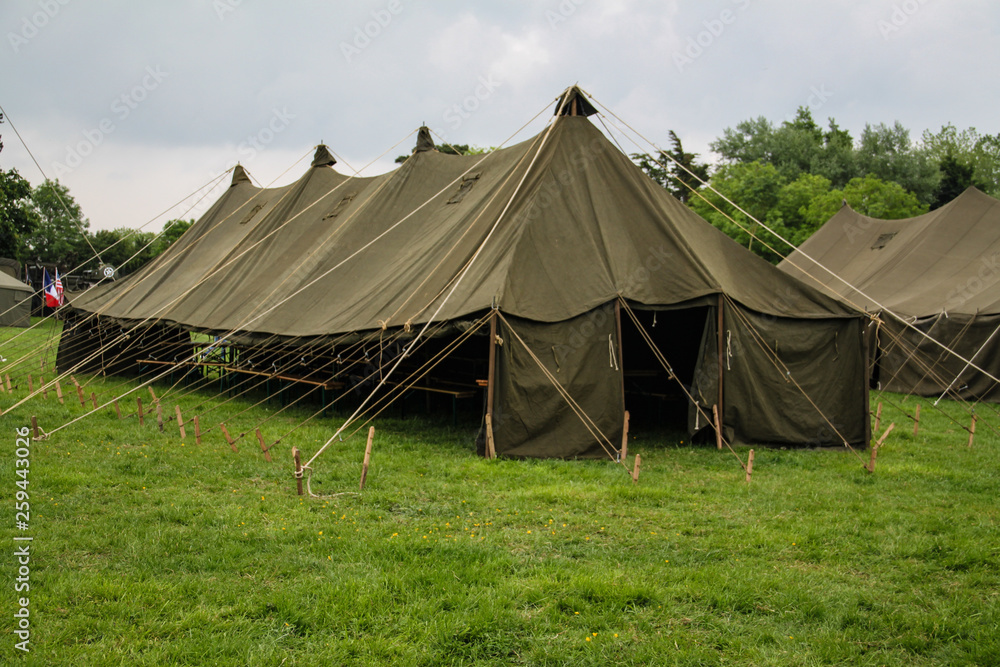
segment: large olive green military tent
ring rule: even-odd
[[[26,327],[30,326],[32,288],[4,272],[0,271],[0,326]]]
[[[1000,401],[1000,390],[992,379],[970,365],[968,361],[996,377],[1000,377],[1000,288],[1000,202],[972,186],[954,200],[933,211],[910,219],[884,220],[863,216],[846,205],[807,241],[778,266],[790,275],[822,285],[828,292],[869,311],[883,314],[877,332],[877,359],[873,360],[873,377],[882,389],[926,396],[948,394],[970,400]]]
[[[430,321],[444,325],[434,331],[444,340],[494,316],[495,337],[482,328],[458,354],[455,377],[439,377],[437,386],[479,387],[493,425],[496,452],[514,456],[603,456],[595,431],[617,447],[622,435],[625,409],[653,411],[656,401],[680,401],[683,409],[672,416],[695,431],[707,427],[705,415],[718,405],[726,434],[739,440],[799,445],[867,443],[868,417],[863,314],[790,277],[740,247],[650,180],[590,122],[591,105],[576,88],[561,97],[557,115],[543,132],[523,142],[482,155],[457,156],[439,153],[424,130],[412,155],[396,171],[366,179],[339,174],[327,149],[321,146],[310,169],[293,185],[257,189],[238,168],[228,191],[169,251],[131,277],[75,297],[76,320],[62,340],[59,363],[62,370],[128,365],[144,355],[141,331],[155,331],[156,343],[196,330],[248,345],[310,346],[339,363],[345,341],[363,341],[365,361],[373,364],[416,352],[400,347],[385,351],[382,337],[412,338]],[[669,372],[652,355],[642,332],[663,352]],[[495,349],[495,374],[486,378]],[[336,379],[338,366],[331,361],[328,372]],[[688,393],[704,410],[691,409]]]

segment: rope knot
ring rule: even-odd
[[[412,325],[412,318],[407,320],[404,324],[404,332],[408,333],[411,331]]]
[[[387,330],[387,321],[385,320],[378,320],[378,323],[380,327],[383,331]]]

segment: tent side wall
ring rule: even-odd
[[[890,391],[937,398],[948,390],[950,397],[974,402],[981,401],[1000,403],[1000,387],[983,373],[967,367],[966,363],[896,320],[887,319],[882,325],[878,334],[880,350],[877,379],[881,388]],[[1000,315],[972,316],[955,314],[948,317],[940,315],[916,321],[913,325],[996,377],[1000,377]]]
[[[0,290],[0,326],[19,327],[26,327],[30,326],[32,292],[27,288],[23,290],[5,288]]]
[[[795,319],[764,316],[727,301],[724,307],[723,332],[723,423],[725,435],[735,441],[803,446],[841,445],[845,439],[851,445],[866,446],[869,436],[867,393],[867,358],[863,318]],[[708,415],[718,395],[718,352],[716,319],[710,316],[692,392]],[[705,420],[692,413],[688,423],[692,432],[705,427]]]
[[[493,416],[495,448],[498,454],[515,457],[571,458],[608,458],[620,445],[624,416],[621,371],[616,358],[619,343],[613,304],[607,304],[581,316],[557,323],[541,323],[507,316],[514,331],[500,321],[497,332],[503,342],[497,349],[497,370],[495,402]],[[612,452],[606,452],[596,437],[540,368],[531,353],[538,359],[593,422],[591,428],[606,436],[612,445]]]

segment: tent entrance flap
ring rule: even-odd
[[[714,318],[714,308],[705,306],[668,310],[641,310],[633,308],[638,325],[628,315],[622,318],[623,353],[626,406],[630,414],[630,431],[660,428],[683,432],[689,429],[687,423],[691,402],[688,395],[705,365],[701,349],[708,329]],[[672,378],[640,330],[640,326],[666,360],[676,377]],[[711,371],[718,372],[713,360]],[[707,426],[702,418],[701,427]]]
[[[493,421],[495,447],[497,454],[518,457],[583,458],[608,458],[607,448],[618,449],[624,421],[616,319],[613,304],[606,304],[577,317],[554,323],[544,323],[508,316],[498,321],[498,334],[503,343],[498,346]]]

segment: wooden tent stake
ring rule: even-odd
[[[713,404],[713,416],[716,434],[716,441],[718,451],[723,449],[721,425],[719,417],[718,406]]]
[[[375,427],[371,426],[369,430],[365,453],[363,461],[363,466],[362,473],[359,485],[359,490],[363,491],[365,484],[369,467]]]
[[[873,445],[871,449],[870,456],[870,460],[866,468],[869,473],[873,473],[874,472],[878,449],[877,445]]]
[[[158,402],[158,399],[151,385],[147,385],[148,390],[154,402]]]
[[[2,379],[0,379],[0,393],[6,393],[6,390],[3,383]]]
[[[91,394],[91,398],[93,409],[96,410],[98,409],[98,402],[96,398],[96,394],[97,393],[93,392]]]
[[[122,416],[120,408],[118,401],[118,398],[113,401],[115,411],[117,415],[118,419],[122,419]]]
[[[182,417],[182,413],[179,405],[175,406],[176,418],[181,438],[184,439],[186,438],[186,432],[184,427],[184,423]]]
[[[301,463],[299,450],[293,446],[292,449],[292,453],[295,469],[295,475],[297,487],[297,493],[299,496],[303,495],[303,486],[302,482],[303,474]]]
[[[33,380],[31,374],[29,373],[27,377],[28,381],[29,393],[34,393],[33,384]]]
[[[873,433],[877,433],[879,430],[880,421],[882,410],[882,402],[879,402],[877,405],[876,417],[874,426]]]
[[[895,427],[895,423],[893,421],[876,443],[876,447],[881,447],[883,443],[886,439],[889,434]]]
[[[746,469],[746,481],[748,484],[751,480],[755,453],[753,449],[751,449],[748,455],[748,459]]]
[[[260,445],[262,451],[263,451],[265,458],[268,462],[272,462],[272,459],[266,446],[261,432],[260,428],[256,428],[256,435]]]
[[[37,440],[39,437],[39,430],[37,421],[37,417],[33,415],[30,419],[31,425],[33,432],[33,438]]]
[[[870,474],[874,472],[877,456],[877,452],[896,425],[892,422],[877,442],[872,445],[870,460],[866,468]]]
[[[195,431],[196,444],[201,445],[201,436],[199,420],[198,414],[193,417],[193,420]]]
[[[639,476],[640,469],[641,463],[641,455],[636,454],[634,462],[634,467],[632,473],[633,484],[637,484]]]
[[[137,397],[137,401],[138,417],[140,426],[144,425],[144,415],[143,410],[142,401],[141,397]]]
[[[11,382],[9,374],[5,374],[6,383],[6,387],[8,392],[12,392],[13,391]]]
[[[920,404],[918,403],[915,408],[913,434],[915,437],[918,433],[920,417]]]
[[[159,430],[162,432],[164,431],[162,409],[162,405],[158,402],[156,403],[157,421]]]
[[[81,407],[86,407],[85,398],[84,394],[83,389],[80,385],[76,385],[76,389],[78,394],[78,398],[81,405]]]
[[[485,457],[488,459],[496,459],[494,440],[493,438],[492,419],[491,414],[487,413],[485,417],[486,427]]]
[[[220,423],[220,427],[227,442],[233,451],[237,453],[238,449],[230,436],[226,427],[225,423]]]
[[[56,386],[56,394],[60,404],[63,405],[64,401],[60,382],[58,378],[55,380]]]
[[[78,381],[76,379],[74,375],[71,375],[70,378],[74,385],[74,386],[79,387],[80,385]]]
[[[971,423],[969,431],[968,447],[971,448],[972,446],[976,428],[976,424],[978,417],[976,414],[973,414]]]
[[[628,438],[630,414],[627,409],[624,413],[624,419],[622,439],[622,443],[620,453],[620,460],[626,460],[628,448]]]

